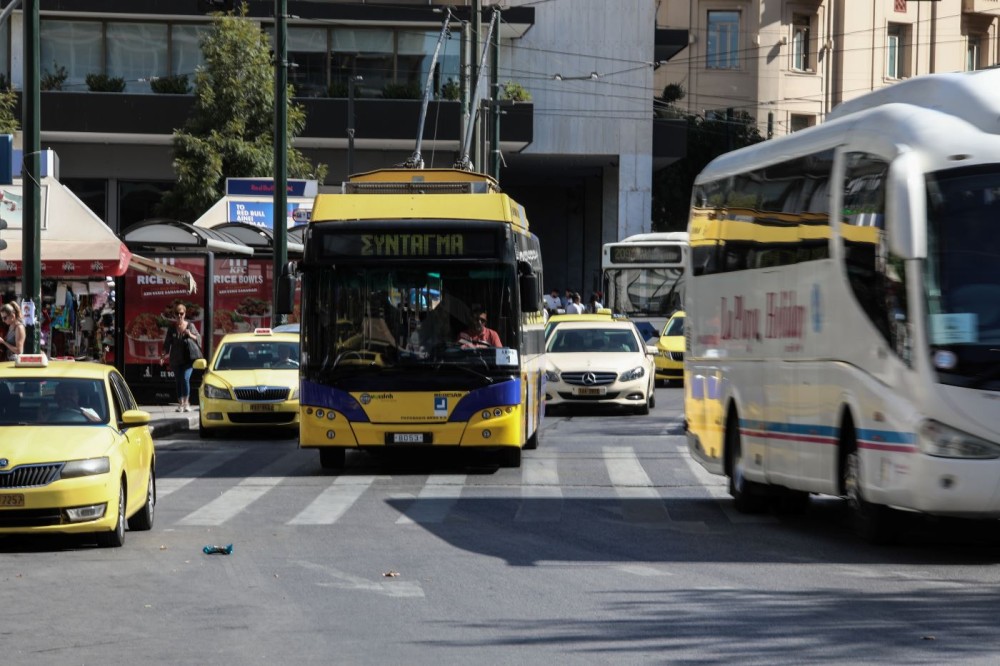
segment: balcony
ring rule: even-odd
[[[69,141],[111,143],[167,143],[175,128],[183,127],[194,103],[194,95],[146,94],[45,91],[41,93],[41,131],[44,138]],[[356,145],[360,149],[370,148],[411,150],[414,146],[422,101],[362,98],[355,100]],[[296,143],[306,147],[329,148],[347,147],[346,137],[348,100],[341,98],[296,98],[307,112],[306,128]],[[451,101],[430,101],[426,115],[423,140],[460,145],[461,103]],[[501,141],[503,150],[517,152],[531,143],[533,134],[533,105],[529,103],[503,104],[501,119]],[[20,117],[19,105],[15,112]]]
[[[1000,13],[1000,0],[963,0],[962,5],[962,9],[963,13],[972,13],[991,14],[995,15]]]

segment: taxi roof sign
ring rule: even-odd
[[[272,335],[272,329],[264,327],[262,328],[255,328],[253,332],[255,336],[256,335]]]
[[[48,357],[43,353],[38,354],[21,354],[16,356],[15,361],[15,367],[47,367],[48,363]]]

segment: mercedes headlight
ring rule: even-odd
[[[975,459],[991,459],[1000,458],[1000,447],[996,444],[955,429],[933,420],[925,420],[918,430],[918,441],[921,451],[926,454],[937,457]]]
[[[638,366],[621,374],[618,380],[624,382],[639,379],[645,375],[645,368],[642,366]]]
[[[231,399],[230,393],[227,389],[214,386],[210,384],[205,384],[203,388],[204,388],[205,397],[212,399],[221,399],[226,400]]]
[[[552,370],[546,370],[545,377],[546,375],[546,381],[557,382],[561,381],[560,375],[558,371]]]
[[[60,478],[64,479],[103,474],[110,472],[110,462],[108,457],[95,458],[69,461],[65,463],[60,474]]]

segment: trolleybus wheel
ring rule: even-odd
[[[325,447],[319,449],[319,453],[321,466],[325,469],[341,469],[345,466],[346,456],[346,449],[339,447]]]
[[[521,465],[521,448],[517,447],[503,447],[498,453],[499,463],[500,467],[511,468],[519,468]]]

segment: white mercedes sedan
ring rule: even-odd
[[[575,322],[566,321],[555,328],[546,343],[546,408],[576,405],[612,405],[632,410],[640,414],[647,414],[655,404],[655,347],[648,347],[631,321]]]

